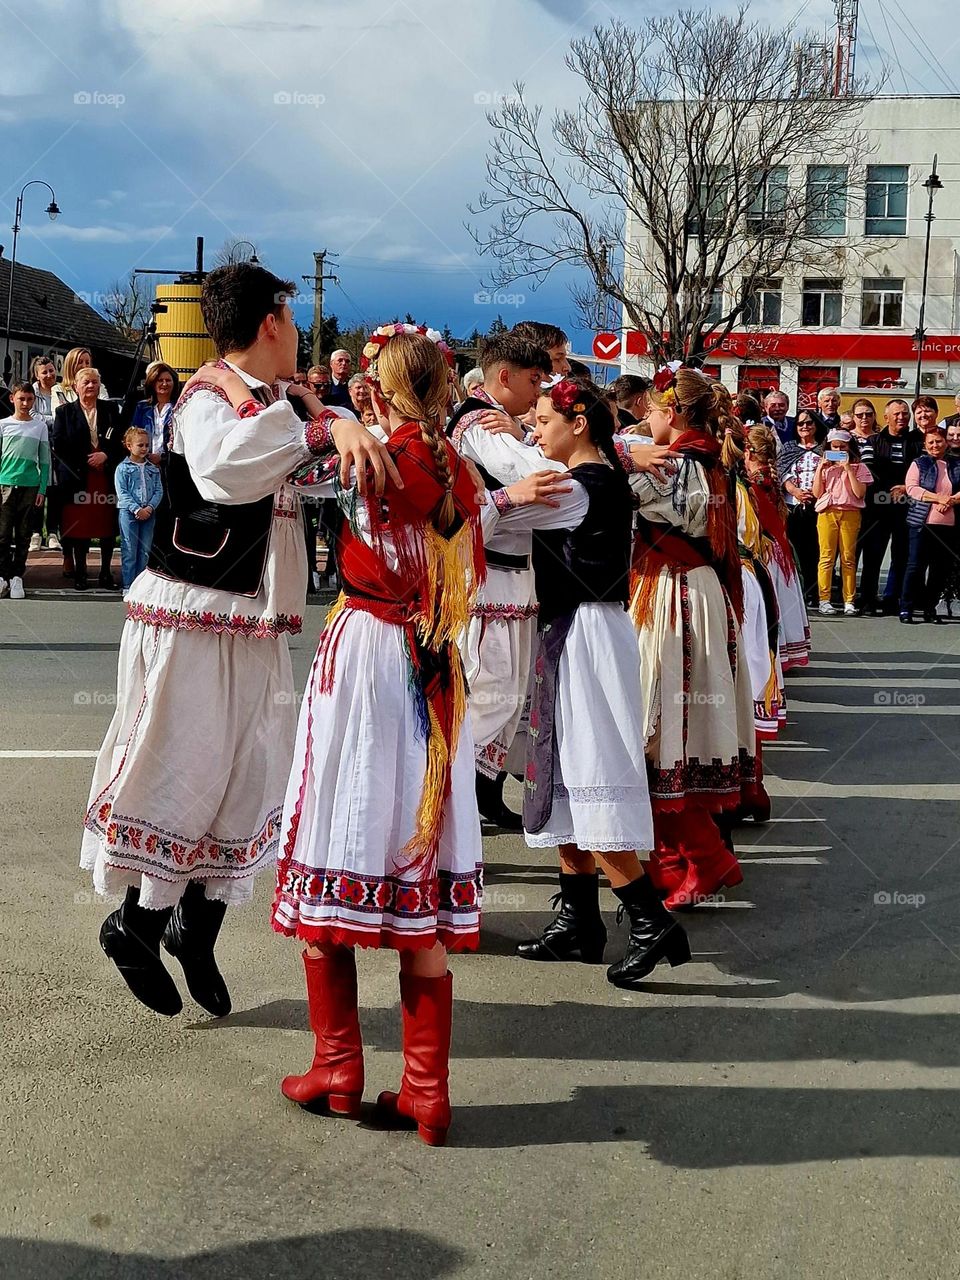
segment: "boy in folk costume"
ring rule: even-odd
[[[415,1121],[425,1143],[442,1145],[451,1120],[447,1078],[452,1016],[452,978],[447,969],[447,951],[477,949],[482,885],[482,847],[474,790],[473,752],[463,667],[456,643],[484,570],[479,521],[482,486],[471,465],[460,458],[442,434],[448,396],[448,352],[437,333],[401,324],[378,329],[364,349],[364,365],[389,452],[404,483],[364,502],[353,487],[337,490],[343,511],[338,558],[345,589],[322,634],[300,715],[295,755],[284,805],[273,924],[277,931],[302,940],[311,1025],[316,1039],[313,1064],[305,1074],[284,1078],[282,1093],[303,1106],[324,1103],[333,1114],[358,1115],[365,1078],[357,1001],[356,947],[393,948],[400,954],[404,1071],[399,1093],[381,1093],[377,1109],[384,1122]]]
[[[529,529],[493,528],[485,540],[487,579],[479,593],[462,644],[476,754],[476,792],[481,814],[506,830],[521,830],[521,818],[505,806],[502,793],[507,756],[521,720],[529,682],[537,612],[532,556],[533,539]],[[544,458],[542,451],[526,442],[526,433],[517,420],[535,406],[543,378],[550,374],[551,360],[545,351],[528,340],[508,333],[485,341],[479,359],[485,380],[459,406],[446,429],[456,450],[478,467],[491,494],[535,473],[554,472],[541,478],[546,498],[561,468]]]
[[[285,478],[317,454],[332,455],[334,435],[346,465],[356,460],[363,480],[367,461],[376,467],[379,484],[391,466],[380,444],[352,419],[342,421],[309,394],[302,397],[311,419],[303,424],[287,400],[276,401],[271,387],[296,364],[297,331],[287,300],[296,287],[247,262],[214,270],[204,281],[201,303],[205,325],[223,359],[196,373],[177,404],[167,475],[167,500],[160,508],[148,569],[137,578],[129,597],[119,654],[117,708],[96,762],[80,859],[99,893],[127,893],[122,906],[104,921],[99,940],[137,999],[158,1012],[171,1016],[182,1009],[181,996],[160,957],[160,943],[181,962],[192,997],[217,1017],[230,1011],[230,998],[213,953],[227,905],[248,901],[256,874],[275,862],[282,802],[295,735],[294,686],[286,636],[300,632],[307,568],[297,494]]]

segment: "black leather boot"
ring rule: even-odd
[[[507,772],[501,772],[496,779],[489,779],[478,771],[476,775],[476,791],[478,808],[481,816],[504,830],[518,832],[522,831],[522,817],[507,807],[503,798],[503,788]]]
[[[555,907],[560,903],[560,909],[554,920],[549,923],[539,939],[518,944],[517,955],[525,959],[543,961],[578,959],[585,963],[596,964],[602,963],[607,934],[599,909],[599,874],[566,874],[561,872],[559,876],[560,890],[550,904]]]
[[[673,967],[688,962],[691,957],[688,939],[682,927],[664,907],[649,878],[644,875],[614,892],[621,902],[617,918],[619,923],[624,912],[630,917],[630,929],[627,950],[623,958],[608,969],[607,978],[615,986],[628,988],[638,986],[660,961],[666,959]]]
[[[230,1013],[232,1005],[228,989],[216,963],[214,949],[226,910],[226,903],[206,898],[204,883],[191,880],[173,912],[162,939],[164,948],[179,961],[183,969],[189,991],[194,1000],[215,1017],[223,1017]]]
[[[173,980],[160,959],[160,939],[172,914],[172,909],[146,910],[139,905],[139,888],[130,886],[121,907],[106,918],[101,928],[99,938],[101,947],[117,968],[133,995],[148,1008],[166,1016],[174,1016],[182,1010],[182,1000]]]

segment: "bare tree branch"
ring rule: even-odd
[[[617,19],[572,42],[565,64],[583,83],[578,106],[556,113],[546,125],[541,107],[527,103],[522,85],[487,117],[493,130],[486,166],[487,185],[469,211],[484,227],[468,227],[480,251],[494,260],[490,285],[500,288],[524,278],[540,283],[557,267],[571,265],[586,270],[589,285],[574,289],[575,302],[586,315],[604,297],[622,308],[626,323],[642,332],[655,359],[698,356],[743,323],[763,283],[787,274],[835,275],[839,260],[855,251],[829,222],[823,186],[808,182],[805,164],[834,165],[847,212],[869,148],[860,119],[868,88],[859,85],[857,97],[830,96],[830,68],[787,28],[769,28],[749,19],[746,6],[733,16],[690,10],[648,20],[637,30]]]
[[[117,328],[122,335],[133,342],[137,342],[148,319],[151,299],[148,286],[141,277],[131,271],[127,279],[115,281],[99,299],[100,310],[104,317]]]

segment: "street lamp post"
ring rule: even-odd
[[[934,219],[933,208],[934,194],[943,187],[937,171],[938,158],[935,154],[930,175],[923,185],[928,192],[928,208],[925,220],[927,224],[926,231],[921,297],[917,329],[914,336],[917,343],[917,361],[915,385],[915,398],[920,396],[923,353],[925,337],[925,309],[928,279],[928,271],[932,223]]]
[[[5,349],[3,367],[4,380],[8,381],[12,363],[10,352],[12,305],[14,277],[17,251],[17,244],[22,218],[24,194],[31,185],[44,185],[50,193],[51,199],[46,211],[51,220],[55,220],[60,212],[53,189],[49,184],[41,180],[31,180],[24,185],[19,194],[16,203],[12,250],[9,271],[6,316]]]
[[[256,252],[256,246],[251,242],[246,240],[242,240],[234,243],[234,249],[237,250],[244,245],[248,245],[252,251],[251,257],[247,261],[253,265],[260,265]]]

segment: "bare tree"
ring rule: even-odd
[[[259,253],[252,241],[243,239],[232,235],[226,239],[215,254],[214,265],[216,267],[250,261],[255,255],[259,260]]]
[[[524,277],[541,283],[557,266],[585,269],[588,283],[574,294],[583,311],[594,316],[607,298],[624,311],[627,322],[643,333],[656,360],[696,356],[729,334],[737,323],[756,323],[756,300],[766,282],[802,268],[809,274],[842,275],[851,247],[833,224],[840,205],[845,215],[868,147],[859,119],[867,95],[832,97],[829,60],[808,40],[800,45],[790,28],[772,29],[750,20],[745,6],[735,16],[689,11],[649,19],[637,31],[617,19],[572,42],[565,64],[584,84],[577,108],[558,112],[546,128],[541,107],[526,103],[522,86],[487,116],[495,132],[487,161],[487,187],[469,212],[485,218],[484,229],[470,228],[479,249],[496,260],[492,283],[499,288]],[[808,181],[800,160],[821,166],[818,181]]]
[[[133,342],[137,342],[148,320],[151,300],[149,289],[143,278],[132,271],[125,280],[117,279],[99,299],[100,309],[105,318],[113,324],[123,336]]]

